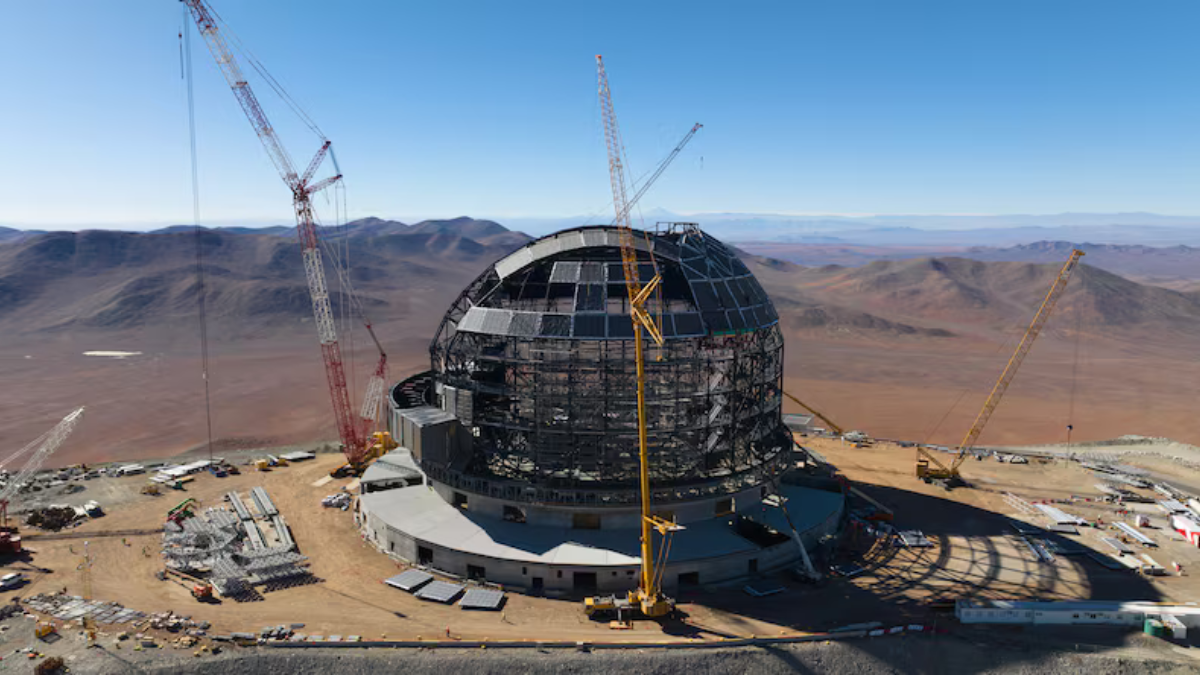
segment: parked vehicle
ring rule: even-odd
[[[18,572],[14,572],[0,576],[0,590],[11,590],[18,587],[23,584],[26,580],[22,573]]]

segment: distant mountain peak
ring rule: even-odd
[[[507,228],[493,221],[476,219],[466,216],[461,216],[450,219],[442,219],[426,220],[412,226],[411,231],[415,233],[437,233],[452,234],[477,239],[491,237],[509,232]]]

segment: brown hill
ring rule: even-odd
[[[857,268],[833,266],[806,268],[777,261],[762,265],[765,282],[775,295],[803,297],[821,304],[838,306],[910,324],[968,332],[990,329],[1006,329],[1029,322],[1062,265],[1003,262],[989,263],[959,258],[925,258],[913,260],[879,261]],[[1083,263],[1076,271],[1055,312],[1057,326],[1082,326],[1116,335],[1133,336],[1147,330],[1190,335],[1200,335],[1200,295],[1141,284]]]
[[[0,445],[22,446],[75,403],[90,405],[86,429],[56,462],[162,456],[197,446],[206,436],[195,318],[194,233],[54,233],[0,247],[0,334],[5,336],[0,375]],[[985,263],[949,258],[879,263],[860,268],[805,267],[766,258],[743,256],[775,301],[785,332],[788,389],[844,424],[889,437],[956,443],[1008,358],[1013,343],[1043,297],[1058,264]],[[1069,419],[1079,438],[1105,438],[1127,433],[1170,435],[1197,442],[1192,405],[1193,373],[1187,369],[1199,315],[1197,296],[1144,286],[1086,266],[1079,269],[1061,308],[1011,389],[988,432],[988,443],[1056,440]],[[208,277],[214,430],[221,447],[296,443],[336,437],[298,249],[290,237],[207,230],[202,235]],[[406,229],[390,234],[352,236],[329,246],[349,258],[347,266],[390,357],[392,381],[428,367],[428,343],[444,310],[470,279],[513,245],[496,245],[443,228]],[[341,334],[351,389],[357,399],[376,350],[359,334]],[[1054,337],[1075,324],[1073,313],[1101,338],[1078,342]],[[102,349],[142,352],[126,360],[86,356],[82,352]],[[337,280],[327,267],[336,300]]]
[[[72,329],[110,331],[170,325],[195,321],[198,288],[195,264],[195,233],[152,234],[106,231],[54,232],[0,248],[0,326],[12,335]],[[200,236],[204,258],[209,315],[214,324],[232,329],[231,335],[257,334],[309,320],[311,307],[298,244],[287,238],[206,230]],[[485,244],[457,234],[436,232],[352,237],[330,250],[348,258],[351,281],[374,319],[382,322],[402,316],[410,306],[405,297],[414,286],[442,286],[455,294],[470,277],[513,246]],[[335,272],[328,260],[326,264],[335,312],[342,311]]]

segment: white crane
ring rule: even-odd
[[[45,464],[50,455],[57,450],[71,433],[83,415],[85,408],[81,407],[69,414],[53,428],[28,445],[4,460],[5,465],[32,450],[33,454],[0,491],[0,522],[4,527],[8,527],[7,509],[11,498],[14,497],[24,483]]]

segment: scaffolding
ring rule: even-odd
[[[206,578],[224,596],[236,599],[256,599],[255,585],[270,585],[312,577],[307,565],[307,557],[294,551],[295,544],[283,518],[262,488],[251,490],[251,498],[266,521],[270,522],[280,542],[269,547],[253,517],[242,519],[249,513],[236,493],[230,493],[229,500],[235,510],[208,508],[192,517],[179,522],[169,521],[164,524],[162,556],[167,567]]]

